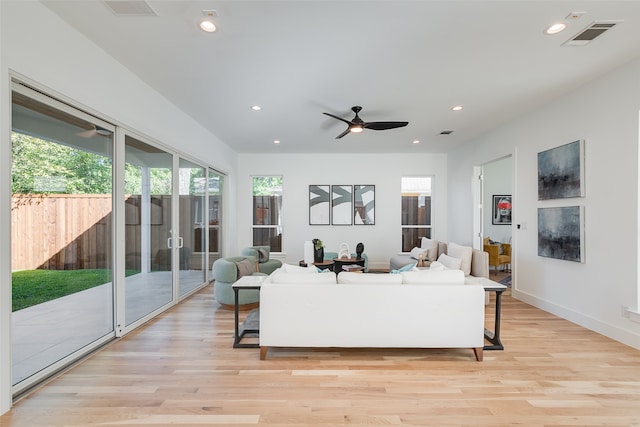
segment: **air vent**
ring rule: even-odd
[[[440,135],[449,135],[453,133],[455,131],[453,130],[444,130],[440,132]]]
[[[570,39],[566,41],[563,45],[574,46],[581,46],[585,45],[589,43],[597,37],[616,26],[623,21],[597,21],[599,22],[594,22],[574,36]]]
[[[148,3],[146,0],[104,0],[104,4],[116,15],[121,16],[157,16],[157,14]]]

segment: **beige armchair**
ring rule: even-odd
[[[507,243],[500,243],[496,244],[491,242],[489,237],[485,237],[483,241],[484,247],[484,251],[489,254],[489,266],[494,266],[496,269],[503,265],[505,270],[510,268],[511,260],[511,244]]]

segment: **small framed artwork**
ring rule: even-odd
[[[353,206],[352,195],[352,185],[332,185],[331,189],[332,193],[331,197],[332,205],[332,209],[331,216],[333,225],[352,225],[352,219]]]
[[[493,195],[492,212],[492,224],[497,225],[512,225],[512,195]]]
[[[583,263],[585,259],[584,250],[584,206],[569,206],[564,207],[538,208],[538,255],[542,257],[547,257],[570,261]]]
[[[331,194],[329,185],[309,185],[309,225],[330,225],[330,218],[331,202],[330,198]]]
[[[354,185],[353,190],[354,225],[375,225],[375,185]]]
[[[562,198],[581,197],[585,197],[584,182],[584,140],[580,140],[538,153],[538,200],[558,199]]]

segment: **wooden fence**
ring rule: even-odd
[[[11,212],[12,269],[64,269],[109,268],[111,264],[112,242],[112,196],[106,195],[13,195]]]
[[[11,216],[12,270],[31,269],[78,269],[111,268],[112,248],[112,197],[108,195],[14,195],[12,199]],[[153,231],[150,238],[151,264],[152,270],[170,270],[167,248],[167,239],[171,234],[171,196],[153,196],[151,224]],[[191,226],[191,200],[189,196],[181,196],[179,201],[184,243],[185,247],[181,254],[181,269],[202,269],[202,255],[205,229]],[[125,269],[141,269],[141,251],[140,196],[129,196],[125,202]],[[209,249],[211,254],[218,253],[219,232],[217,224],[206,227],[209,234]]]

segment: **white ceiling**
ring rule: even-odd
[[[238,152],[375,152],[379,153],[446,152],[609,71],[640,55],[640,1],[451,0],[441,1],[329,1],[294,0],[284,1],[189,1],[147,0],[158,16],[118,16],[100,0],[69,1],[43,0],[44,4]],[[321,114],[325,111],[351,120],[353,105],[362,105],[361,118],[366,121],[409,121],[408,127],[384,131],[367,130],[335,140],[347,125]],[[614,20],[625,21],[585,46],[565,46],[561,45],[593,21]],[[580,19],[571,20],[565,32],[552,36],[542,34],[544,27],[563,19],[572,12],[586,12]],[[204,33],[197,27],[204,10],[217,10],[216,33]],[[249,108],[257,103],[263,110],[256,113]],[[451,110],[456,104],[465,106],[459,113]],[[439,135],[442,130],[455,130],[450,136]]]

